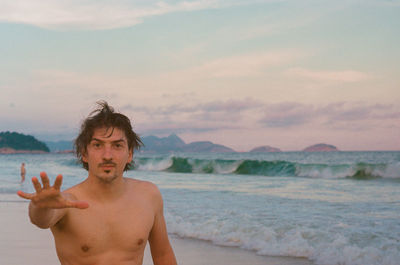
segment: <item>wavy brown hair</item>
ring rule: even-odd
[[[133,131],[131,123],[128,117],[120,113],[114,112],[114,109],[105,101],[100,101],[96,103],[98,104],[99,108],[90,113],[88,117],[83,121],[80,132],[74,143],[74,149],[77,157],[80,162],[87,171],[88,169],[88,164],[82,160],[82,155],[86,154],[88,145],[92,139],[95,130],[99,128],[112,128],[110,136],[111,136],[114,129],[117,128],[123,131],[127,139],[128,145],[129,150],[132,150],[132,153],[135,149],[139,149],[143,144],[139,136]],[[133,162],[131,162],[126,164],[124,170],[128,170],[133,166]]]

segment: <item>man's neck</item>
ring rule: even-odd
[[[95,176],[89,175],[85,182],[85,189],[87,193],[97,201],[102,202],[109,202],[115,200],[119,198],[124,194],[126,186],[126,179],[122,176],[116,178],[110,182],[102,180]]]

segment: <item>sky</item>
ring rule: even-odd
[[[344,151],[359,150],[400,150],[400,0],[198,0],[190,1],[68,0],[0,0],[0,131],[13,131],[32,135],[44,141],[71,140],[77,136],[81,122],[96,106],[96,101],[105,100],[118,111],[131,118],[135,131],[141,136],[154,135],[162,137],[175,133],[187,143],[195,141],[210,141],[230,147],[237,151],[248,151],[255,147],[267,145],[279,148],[284,151],[296,151],[317,143],[331,144]]]

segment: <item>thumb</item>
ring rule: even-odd
[[[68,206],[72,208],[85,209],[89,207],[89,203],[84,201],[69,201]]]

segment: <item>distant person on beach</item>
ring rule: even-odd
[[[62,183],[62,175],[57,176],[53,186],[50,185],[48,175],[44,172],[40,173],[42,185],[36,177],[31,178],[36,192],[32,194],[18,191],[20,197],[30,200],[29,215],[31,222],[41,228],[50,228],[54,236],[57,254],[61,264],[96,264],[100,265],[119,264],[142,264],[146,243],[149,242],[154,265],[177,265],[176,259],[168,238],[165,221],[163,214],[163,200],[157,187],[149,182],[123,177],[123,172],[131,167],[134,149],[138,149],[142,144],[141,140],[133,130],[129,118],[122,114],[116,112],[105,102],[99,102],[99,108],[91,113],[87,119],[82,124],[80,133],[75,142],[75,151],[84,168],[88,171],[88,177],[82,182],[62,192],[60,190]]]
[[[25,163],[22,163],[20,168],[21,182],[22,184],[25,180],[25,178],[26,172]]]

